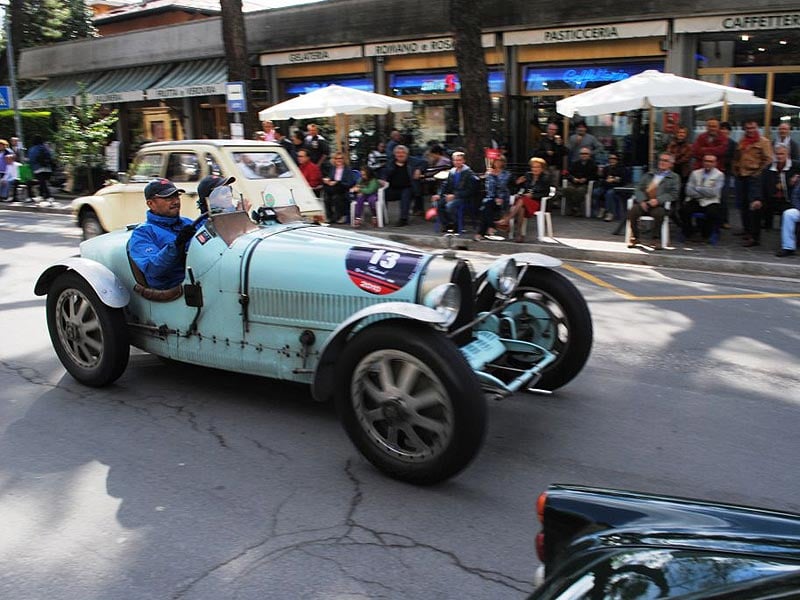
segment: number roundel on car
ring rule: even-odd
[[[394,293],[401,289],[414,278],[422,263],[423,255],[391,248],[363,247],[351,247],[346,257],[346,267],[348,275],[355,285],[366,292],[377,295],[385,295]]]

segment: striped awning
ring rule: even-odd
[[[75,104],[74,97],[80,93],[81,85],[88,86],[96,79],[97,74],[88,73],[76,76],[56,77],[50,79],[20,99],[18,104],[20,109],[28,109],[58,106],[71,106]]]
[[[103,72],[89,85],[86,90],[89,103],[110,104],[128,102],[135,102],[145,100],[145,90],[155,82],[162,78],[169,69],[170,65],[162,64]]]
[[[186,62],[178,65],[147,90],[147,99],[157,99],[213,95],[224,95],[227,78],[227,68],[224,58]]]

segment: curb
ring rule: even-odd
[[[485,241],[477,242],[464,238],[371,231],[371,235],[410,245],[438,249],[451,249],[482,251],[499,254],[507,254],[524,251],[539,252],[558,259],[591,262],[606,262],[732,274],[800,279],[800,261],[781,263],[727,259],[723,258],[686,256],[674,253],[681,250],[644,251],[636,249],[625,251],[615,251],[579,248],[556,244],[532,242],[519,244],[515,243]]]
[[[604,262],[744,275],[787,278],[800,280],[800,261],[791,258],[781,263],[720,258],[687,256],[680,254],[681,250],[646,251],[637,249],[619,251],[581,248],[560,243],[550,243],[530,242],[521,244],[506,242],[487,241],[475,242],[467,237],[432,235],[371,230],[369,235],[424,248],[482,251],[501,255],[524,251],[539,252],[555,258],[588,262]],[[57,206],[43,207],[28,203],[1,203],[0,209],[28,212],[71,215],[70,204],[57,201]]]

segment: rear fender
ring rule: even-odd
[[[110,269],[98,262],[78,257],[71,257],[49,267],[39,277],[34,288],[34,293],[38,296],[46,295],[55,279],[66,270],[74,270],[86,280],[104,304],[112,308],[122,308],[128,305],[130,298],[130,294],[119,279]]]
[[[407,319],[430,326],[444,325],[445,317],[432,308],[415,304],[403,302],[389,302],[372,305],[356,312],[338,326],[327,339],[320,350],[320,356],[312,385],[312,396],[319,401],[324,401],[332,397],[333,390],[336,361],[353,330],[367,318],[378,315],[390,319]]]

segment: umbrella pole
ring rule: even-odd
[[[649,108],[649,130],[648,151],[647,164],[649,169],[653,169],[653,164],[655,144],[654,140],[655,128],[655,111],[652,105]]]

